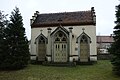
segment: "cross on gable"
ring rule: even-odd
[[[84,33],[85,28],[82,28],[82,29]]]
[[[42,33],[43,30],[41,28],[40,32]]]

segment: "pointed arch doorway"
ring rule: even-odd
[[[37,56],[37,60],[40,61],[45,61],[46,54],[46,50],[47,38],[41,33],[36,39],[36,46]]]
[[[90,44],[91,40],[89,36],[83,31],[83,33],[77,38],[78,46],[78,50],[79,58],[80,62],[88,62],[89,61],[90,53]]]
[[[67,46],[68,48],[67,44],[68,40],[67,42],[67,37],[66,36],[62,31],[58,31],[55,35],[55,36],[54,40],[55,38],[54,42],[54,62],[67,62],[68,58],[68,51]]]
[[[83,62],[88,62],[89,56],[90,52],[89,54],[89,46],[87,36],[83,35],[80,40],[80,61]]]

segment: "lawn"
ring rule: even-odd
[[[75,67],[56,67],[50,66],[34,65],[30,65],[24,69],[15,71],[0,71],[0,80],[120,80],[120,77],[118,77],[113,74],[112,73],[112,66],[108,60],[100,60],[102,61],[98,61],[98,63],[93,65],[78,65]]]

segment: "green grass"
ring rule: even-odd
[[[50,66],[34,65],[30,65],[24,69],[15,71],[0,71],[0,80],[120,80],[120,77],[118,77],[113,74],[112,73],[112,67],[111,63],[107,60],[101,60],[103,61],[98,61],[98,63],[93,65],[78,65],[75,67],[56,67]]]

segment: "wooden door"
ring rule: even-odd
[[[44,39],[41,35],[39,39],[38,50],[38,61],[45,61],[46,49],[45,37]]]
[[[60,32],[56,33],[55,37],[54,48],[54,62],[67,62],[67,38],[65,34],[63,32],[59,31]]]
[[[89,52],[89,45],[86,43],[81,43],[80,46],[80,61],[83,62],[88,62]]]
[[[54,46],[54,62],[67,62],[67,44],[65,43],[55,43]]]
[[[83,35],[81,38],[80,43],[80,61],[83,62],[88,62],[89,54],[90,54],[89,51],[89,41],[87,36]]]
[[[42,44],[39,44],[38,57],[38,61],[45,61],[46,48],[46,45],[44,43],[40,43]]]

